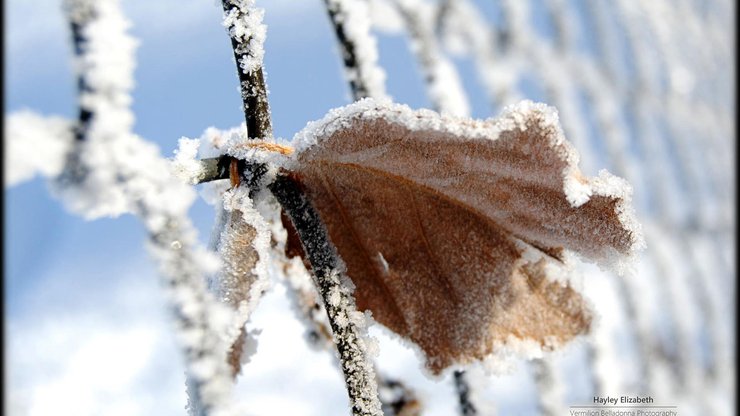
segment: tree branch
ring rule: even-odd
[[[464,370],[456,370],[453,375],[455,388],[458,398],[458,403],[460,414],[464,416],[473,416],[478,414],[477,410],[470,398],[470,386],[466,377],[466,374]]]
[[[180,345],[185,355],[189,379],[191,410],[198,415],[222,414],[230,410],[227,365],[218,360],[225,350],[221,337],[224,328],[220,319],[224,314],[220,306],[206,289],[203,276],[210,271],[210,266],[198,247],[195,232],[187,216],[187,209],[194,196],[192,189],[169,175],[150,175],[146,168],[158,172],[168,172],[168,164],[153,147],[131,132],[134,117],[129,107],[133,76],[135,40],[126,33],[128,22],[123,15],[118,1],[69,0],[66,4],[77,64],[80,111],[75,144],[68,154],[67,167],[58,180],[59,192],[72,209],[90,218],[132,212],[142,220],[149,235],[149,251],[157,262],[169,295],[169,306],[173,311],[175,324],[181,336]],[[117,48],[109,48],[108,42],[116,44]]]
[[[287,285],[291,293],[296,311],[307,327],[306,338],[308,343],[311,347],[334,352],[334,343],[332,333],[325,308],[311,280],[310,273],[305,273],[304,263],[286,262]],[[383,374],[378,371],[376,379],[382,409],[384,416],[420,416],[422,409],[422,404],[413,389],[400,380]],[[286,252],[288,256],[293,258],[297,256],[304,257],[302,249],[296,245],[301,246],[295,231],[288,217],[284,215],[281,219],[288,233]],[[336,355],[333,355],[334,360],[341,369],[341,363]]]
[[[420,0],[395,0],[395,4],[404,21],[409,37],[410,48],[415,55],[425,79],[427,86],[426,90],[435,111],[462,116],[469,116],[470,110],[467,98],[456,70],[452,63],[443,54],[434,32],[434,28],[436,17],[440,12],[440,6],[435,6]]]
[[[315,283],[327,311],[344,374],[353,415],[381,415],[381,405],[379,400],[374,371],[367,355],[365,342],[362,335],[364,316],[356,308],[350,289],[351,283],[341,275],[340,266],[336,250],[330,242],[325,228],[318,215],[302,191],[298,182],[289,175],[279,175],[275,181],[268,186],[291,220],[300,238],[304,250],[312,268]]]
[[[332,24],[338,41],[347,77],[352,92],[353,102],[367,97],[380,98],[385,97],[385,72],[377,65],[378,55],[375,39],[370,33],[370,21],[368,16],[366,0],[324,0]]]
[[[263,70],[263,43],[265,35],[265,26],[261,23],[263,11],[253,8],[254,0],[221,0],[225,17],[224,22],[229,33],[236,64],[248,135],[252,139],[272,137],[272,127],[265,80]]]

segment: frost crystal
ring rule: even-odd
[[[196,139],[189,139],[184,137],[179,140],[178,150],[175,151],[175,157],[172,163],[175,176],[187,183],[196,184],[203,178],[205,173],[202,164],[197,160],[198,152],[200,145],[200,140]]]
[[[75,132],[79,138],[67,150],[65,167],[54,183],[55,190],[70,209],[88,218],[133,213],[142,219],[150,236],[148,247],[159,266],[173,311],[179,342],[185,354],[191,394],[189,408],[193,414],[229,415],[231,411],[231,376],[225,357],[228,346],[223,337],[233,320],[232,311],[217,302],[206,288],[205,276],[216,271],[219,262],[214,256],[198,246],[196,233],[187,216],[187,211],[194,198],[193,190],[173,175],[172,164],[160,156],[156,146],[131,133],[134,117],[130,109],[133,78],[135,40],[126,33],[129,24],[122,14],[118,0],[87,1],[71,0],[67,4],[70,21],[78,30],[76,67],[81,85],[80,108],[91,117],[81,121]],[[184,142],[181,160],[193,159],[195,150],[195,143]]]
[[[65,157],[73,142],[72,126],[70,122],[60,117],[45,117],[28,110],[24,110],[8,115],[4,128],[5,152],[4,180],[6,187],[13,186],[32,178],[37,174],[52,178],[62,172],[65,161]]]
[[[224,19],[223,24],[227,29],[231,37],[236,43],[235,53],[239,55],[239,66],[245,75],[251,73],[262,67],[264,52],[264,43],[266,36],[266,27],[262,22],[264,15],[264,10],[254,7],[254,0],[229,0],[224,2],[225,6]]]
[[[234,309],[234,320],[226,336],[232,346],[229,356],[229,362],[235,375],[239,371],[243,360],[244,344],[246,337],[245,325],[261,296],[269,287],[269,281],[267,277],[270,243],[270,233],[268,225],[254,207],[254,203],[249,197],[249,189],[244,186],[226,191],[224,195],[224,224],[216,247],[222,260],[222,267],[213,282],[214,289],[220,300]]]
[[[434,107],[438,112],[461,116],[469,115],[470,109],[459,78],[454,66],[442,53],[435,36],[434,29],[436,13],[436,8],[421,0],[396,0],[397,5],[406,23],[412,44],[412,48],[416,54],[425,76],[428,87],[429,95]]]
[[[354,85],[358,85],[363,92],[362,96],[381,98],[386,98],[385,85],[386,74],[378,64],[378,52],[375,38],[370,34],[371,24],[368,6],[366,0],[325,0],[336,26],[340,24],[343,35],[346,39],[344,54],[352,54],[355,61],[354,65],[346,67],[348,80]],[[348,52],[347,48],[351,48],[352,52]]]

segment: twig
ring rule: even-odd
[[[234,378],[239,374],[247,337],[246,324],[265,284],[264,272],[256,271],[256,264],[265,262],[267,242],[257,240],[269,239],[269,232],[261,217],[253,211],[251,198],[258,189],[258,183],[265,171],[265,166],[252,165],[253,175],[240,175],[246,163],[227,156],[202,160],[202,173],[198,183],[231,177],[233,187],[240,185],[241,176],[245,176],[248,193],[241,194],[237,188],[230,195],[240,200],[235,203],[225,212],[224,227],[216,238],[215,246],[222,258],[223,265],[214,285],[220,300],[233,308],[236,313],[234,324],[228,335],[231,343],[226,358]],[[271,119],[263,70],[264,41],[267,30],[262,23],[264,11],[254,7],[254,0],[222,0],[224,23],[229,35],[235,60],[248,138],[254,140],[272,137]]]
[[[380,398],[382,403],[382,411],[385,416],[417,416],[421,415],[422,407],[420,402],[415,393],[411,390],[401,381],[379,375],[378,378]]]
[[[547,357],[543,358],[532,360],[536,385],[539,391],[538,410],[542,416],[555,416],[567,413],[563,406],[562,381],[558,379],[557,371],[550,358]]]
[[[93,113],[81,100],[83,94],[93,92],[87,80],[86,73],[78,63],[77,78],[78,108],[78,119],[72,130],[75,141],[67,153],[63,172],[56,180],[63,184],[78,184],[83,181],[87,173],[87,169],[80,156],[82,152],[81,144],[86,138]],[[85,55],[88,39],[84,30],[95,17],[96,12],[91,2],[83,1],[67,0],[64,4],[72,40],[75,60],[79,61]]]
[[[253,8],[254,0],[222,0],[225,18],[224,23],[229,33],[236,63],[244,114],[249,138],[267,138],[272,136],[271,120],[263,69],[263,62],[262,58],[264,53],[263,45],[265,34],[265,26],[261,23],[263,10]]]
[[[77,140],[68,160],[68,169],[61,175],[59,191],[71,208],[90,218],[132,211],[144,222],[150,237],[149,251],[157,261],[170,296],[170,303],[188,366],[191,410],[197,415],[228,414],[230,409],[227,365],[220,358],[226,350],[221,338],[224,329],[221,318],[228,316],[206,289],[203,276],[211,270],[203,254],[198,250],[195,232],[186,214],[193,195],[192,189],[168,175],[151,175],[146,170],[151,169],[157,172],[168,172],[168,164],[158,153],[130,131],[133,119],[129,106],[132,81],[134,41],[126,32],[128,25],[116,0],[103,1],[73,0],[66,4],[75,45],[80,101],[79,125],[75,132]],[[117,49],[110,50],[106,42],[116,43]]]
[[[72,35],[73,47],[75,56],[80,57],[84,55],[85,51],[85,47],[88,41],[87,36],[83,33],[83,29],[95,18],[95,10],[91,3],[80,1],[67,1],[65,4],[69,18],[70,31]],[[88,129],[90,121],[92,117],[92,111],[82,103],[79,103],[78,118],[79,123],[74,130],[74,135],[76,140],[81,141],[85,139],[85,134]],[[83,71],[77,72],[77,87],[79,96],[92,90]]]
[[[375,38],[370,34],[370,20],[368,16],[366,0],[324,0],[332,24],[340,47],[344,65],[354,101],[367,97],[380,98],[385,97],[385,72],[377,65],[378,55]]]
[[[456,370],[453,375],[454,379],[454,383],[458,398],[458,403],[460,414],[464,416],[470,416],[477,415],[478,413],[476,408],[470,399],[470,386],[466,376],[466,372],[463,370]]]
[[[295,262],[299,253],[291,253],[294,249],[288,236],[288,252],[294,260],[285,261],[287,282],[296,311],[307,327],[306,339],[309,345],[314,348],[333,351],[334,342],[326,311],[312,282],[309,275],[301,262]],[[414,391],[401,380],[384,375],[378,371],[377,377],[378,391],[384,416],[417,416],[421,414],[422,405]],[[289,234],[295,233],[287,218],[283,218],[283,223]],[[341,361],[334,355],[337,365],[341,368]],[[296,237],[295,243],[300,244]]]
[[[361,338],[356,323],[349,314],[353,313],[354,302],[348,289],[339,282],[336,254],[318,217],[296,183],[283,177],[268,185],[296,227],[312,266],[315,282],[324,301],[335,337],[354,414],[361,415],[379,414],[380,410],[373,370],[367,360],[364,342]],[[264,36],[259,29],[245,27],[243,21],[254,23],[261,20],[261,13],[252,8],[253,0],[223,0],[225,23],[228,27],[237,64],[249,139],[271,137],[271,123],[265,83],[261,63],[262,47],[260,43]],[[266,167],[259,165],[245,165],[240,170],[245,178],[260,178]],[[341,304],[333,305],[329,300],[329,295],[341,297]],[[311,222],[306,222],[303,216],[307,212],[312,215]],[[300,218],[294,216],[301,211]],[[349,307],[348,311],[339,306]],[[322,250],[316,251],[320,246]]]
[[[434,24],[439,8],[418,0],[395,0],[396,6],[405,23],[410,40],[411,49],[415,53],[427,85],[427,93],[435,110],[441,113],[447,113],[462,116],[469,116],[470,112],[469,104],[457,72],[452,64],[443,54],[434,33]]]
[[[364,316],[356,310],[348,279],[342,277],[336,251],[329,241],[327,232],[317,213],[301,190],[299,185],[291,176],[279,175],[275,181],[268,186],[292,221],[300,238],[304,250],[312,268],[315,283],[327,311],[342,365],[353,415],[382,415],[374,371],[367,355],[365,342],[362,335]]]

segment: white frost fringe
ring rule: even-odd
[[[80,106],[94,114],[82,141],[72,141],[73,123],[54,117],[44,119],[31,113],[23,112],[11,116],[5,131],[11,152],[18,163],[11,164],[8,184],[15,184],[32,176],[37,171],[48,176],[63,176],[70,155],[78,156],[82,166],[82,174],[72,175],[77,180],[56,180],[55,191],[71,210],[89,218],[133,213],[141,218],[150,234],[149,250],[159,265],[175,317],[179,340],[186,356],[187,368],[193,393],[189,400],[192,414],[231,415],[231,375],[224,359],[227,346],[222,337],[231,321],[231,311],[219,304],[206,288],[205,275],[215,272],[219,261],[198,245],[195,230],[187,216],[187,211],[195,196],[194,191],[171,174],[170,163],[160,157],[157,147],[131,133],[134,117],[130,109],[136,41],[125,32],[130,25],[121,12],[119,0],[68,0],[65,6],[71,21],[80,26],[82,38],[81,53],[76,60],[76,69],[88,87],[80,95]],[[27,145],[34,147],[34,157],[27,157]]]
[[[59,175],[64,167],[65,157],[73,141],[72,126],[70,122],[64,118],[52,116],[45,117],[28,110],[22,110],[11,114],[6,117],[4,129],[5,150],[4,183],[5,187],[10,187],[32,179],[35,175],[39,174],[45,177],[53,177]]]
[[[378,65],[378,55],[377,42],[370,32],[371,28],[370,12],[366,0],[326,0],[328,7],[332,10],[337,12],[348,40],[354,44],[354,49],[357,66],[353,68],[346,68],[348,80],[355,80],[366,88],[369,96],[376,98],[387,98],[385,87],[386,72]]]

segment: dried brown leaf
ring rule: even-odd
[[[435,374],[452,365],[486,357],[498,348],[519,341],[534,341],[546,349],[556,346],[588,330],[592,317],[580,295],[556,275],[565,249],[597,261],[610,262],[635,250],[640,244],[639,230],[630,214],[628,185],[608,175],[585,179],[576,169],[577,155],[564,138],[552,109],[526,102],[496,120],[482,121],[444,117],[428,111],[414,111],[402,106],[365,101],[333,113],[299,135],[297,157],[290,169],[299,177],[347,267],[347,273],[356,286],[355,296],[359,310],[370,310],[377,321],[420,346],[427,356],[427,367]]]

